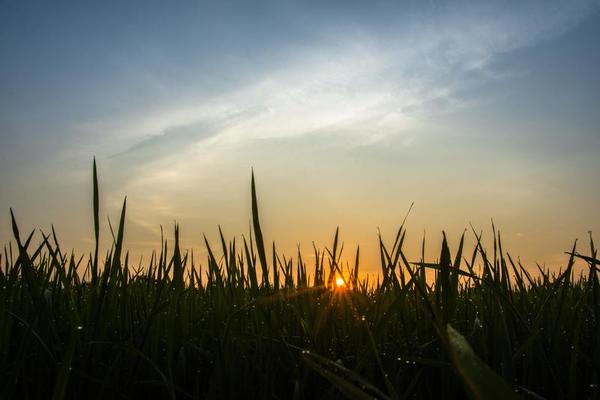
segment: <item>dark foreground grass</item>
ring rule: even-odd
[[[444,238],[437,263],[409,262],[403,254],[404,228],[400,227],[391,247],[380,240],[382,279],[376,282],[360,281],[358,264],[341,268],[342,246],[336,231],[332,246],[323,250],[315,249],[315,264],[307,265],[299,254],[292,260],[278,254],[274,245],[267,248],[261,235],[254,177],[252,181],[253,235],[238,242],[221,237],[221,249],[208,248],[208,259],[200,263],[180,250],[177,226],[172,250],[165,240],[148,265],[133,267],[123,247],[125,203],[110,252],[99,256],[97,246],[85,260],[63,252],[54,233],[41,233],[41,243],[33,246],[33,235],[21,235],[11,210],[16,249],[5,248],[0,260],[0,398],[55,399],[217,398],[221,399],[406,398],[599,398],[600,352],[598,258],[590,237],[590,256],[581,256],[573,245],[567,265],[556,275],[542,270],[533,276],[503,250],[499,233],[494,233],[493,250],[486,252],[477,233],[474,253],[463,255],[464,236],[452,254]],[[99,235],[98,183],[94,166],[94,220],[96,243]],[[575,278],[572,268],[576,259],[584,260],[590,269]],[[435,281],[426,281],[425,270],[434,269]],[[336,289],[335,278],[345,279],[345,289]]]

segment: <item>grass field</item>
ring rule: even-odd
[[[504,251],[499,233],[494,231],[493,247],[485,250],[479,234],[475,233],[475,250],[470,254],[463,253],[464,235],[457,249],[449,249],[444,236],[438,260],[407,260],[403,252],[404,226],[386,246],[380,237],[381,268],[379,281],[360,280],[359,261],[348,267],[340,259],[342,245],[336,232],[331,247],[315,250],[315,262],[308,265],[300,255],[288,259],[263,242],[254,178],[252,182],[253,235],[237,242],[222,237],[218,250],[207,243],[208,260],[197,260],[180,250],[178,227],[174,232],[174,247],[169,249],[166,239],[147,265],[133,266],[123,246],[126,206],[124,202],[111,250],[99,255],[98,181],[94,164],[94,200],[93,211],[96,247],[82,258],[63,252],[53,231],[36,235],[20,233],[11,209],[15,246],[6,246],[0,260],[0,397],[4,399],[161,398],[359,399],[450,398],[600,398],[599,262],[592,238],[582,255],[574,244],[568,248],[567,264],[556,274],[541,269],[533,274]],[[576,277],[572,268],[577,260],[590,267]]]

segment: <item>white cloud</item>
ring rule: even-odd
[[[409,130],[416,117],[423,118],[430,107],[443,103],[448,110],[460,106],[464,100],[455,95],[462,89],[501,76],[488,68],[497,55],[537,43],[567,30],[593,9],[596,3],[540,3],[521,5],[513,9],[465,4],[411,19],[409,25],[399,18],[398,26],[383,33],[374,28],[350,26],[336,30],[335,36],[325,34],[323,42],[290,49],[287,64],[275,67],[257,79],[249,76],[245,85],[236,90],[188,104],[177,104],[171,109],[124,124],[117,132],[128,135],[130,144],[175,128],[205,122],[214,126],[217,132],[208,138],[191,136],[185,146],[201,141],[235,144],[246,139],[287,137],[309,133],[347,130],[357,143],[369,143],[391,134]],[[471,104],[474,99],[463,99]]]
[[[109,70],[88,71],[90,84],[81,88],[84,94],[73,98],[57,92],[56,104],[79,98],[86,109],[82,114],[76,106],[53,113],[58,121],[50,130],[56,133],[52,142],[63,152],[52,157],[70,160],[94,153],[100,156],[121,153],[144,141],[197,125],[216,128],[211,135],[188,135],[188,141],[180,140],[180,150],[207,139],[228,143],[237,143],[249,138],[285,137],[317,132],[348,131],[348,142],[367,143],[410,130],[415,119],[427,119],[427,113],[442,107],[448,110],[478,101],[458,96],[463,88],[507,76],[489,67],[500,54],[533,45],[565,32],[599,7],[599,0],[588,1],[517,2],[513,4],[490,2],[434,2],[383,8],[380,3],[362,10],[348,6],[340,13],[326,7],[301,5],[274,8],[267,17],[291,23],[290,33],[280,30],[273,33],[285,37],[262,44],[253,30],[229,28],[227,38],[202,35],[190,25],[181,30],[193,38],[180,36],[185,45],[167,44],[150,35],[147,42],[116,48]],[[33,117],[27,130],[45,132],[51,124],[37,125]],[[255,31],[269,32],[268,26]],[[369,15],[356,15],[367,9]]]

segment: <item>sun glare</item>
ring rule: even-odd
[[[345,283],[343,278],[339,277],[336,280],[336,286],[339,288],[341,288],[345,286]]]

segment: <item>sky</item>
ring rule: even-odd
[[[429,259],[438,257],[443,229],[454,249],[464,229],[472,244],[471,224],[491,244],[491,219],[502,234],[505,249],[533,269],[536,262],[556,269],[563,264],[576,237],[582,252],[588,251],[588,231],[600,232],[598,172],[600,168],[600,1],[439,1],[374,1],[62,2],[0,1],[0,244],[11,241],[9,207],[13,208],[22,232],[38,228],[48,232],[53,223],[63,246],[83,253],[93,250],[92,187],[92,160],[95,155],[99,173],[103,245],[110,244],[107,217],[116,223],[123,198],[127,196],[126,246],[137,258],[159,248],[161,225],[170,238],[174,222],[180,223],[183,247],[204,255],[203,234],[217,244],[219,224],[228,238],[248,233],[250,214],[250,169],[256,174],[263,235],[291,256],[298,246],[309,260],[313,245],[328,246],[338,225],[349,261],[360,243],[364,272],[378,272],[377,232],[390,243],[412,202],[405,252],[416,260],[424,235]]]

